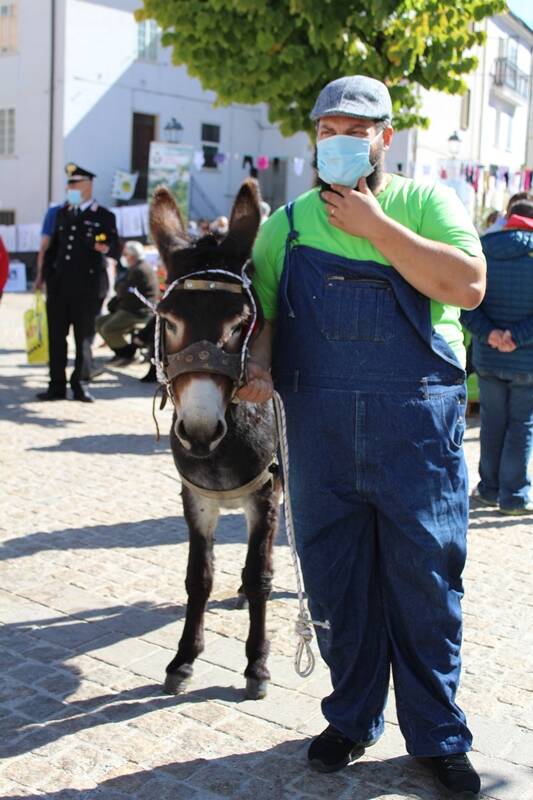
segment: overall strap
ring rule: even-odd
[[[288,245],[297,239],[299,235],[298,231],[294,228],[294,201],[292,201],[285,206],[285,211],[288,219],[289,225],[289,232],[287,242]]]
[[[289,317],[294,318],[295,316],[288,294],[289,275],[291,266],[291,251],[298,238],[299,233],[294,227],[294,201],[292,201],[285,206],[285,210],[289,225],[289,232],[287,237],[285,249],[284,266],[281,278],[280,287],[280,295],[285,304],[287,313]]]

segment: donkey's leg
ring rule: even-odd
[[[246,646],[246,654],[248,662],[245,672],[246,682],[246,696],[250,699],[263,699],[266,695],[270,674],[266,663],[269,650],[269,642],[266,636],[266,603],[272,587],[273,569],[272,549],[279,518],[279,482],[272,488],[270,484],[251,496],[245,505],[249,534],[248,550],[245,565],[242,574],[242,586],[249,605],[250,628]]]
[[[174,694],[184,690],[192,675],[194,661],[204,648],[204,614],[213,583],[213,534],[219,517],[219,507],[217,502],[198,496],[184,486],[182,493],[185,518],[189,528],[189,548],[187,572],[185,583],[188,597],[185,623],[176,655],[166,668],[165,691]]]

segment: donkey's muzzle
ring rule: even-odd
[[[192,455],[198,458],[204,458],[209,456],[216,448],[227,432],[227,425],[224,419],[218,419],[214,425],[205,425],[197,421],[193,421],[182,418],[176,424],[175,431],[178,438],[183,447]]]

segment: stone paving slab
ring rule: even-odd
[[[169,698],[160,691],[164,667],[175,651],[185,611],[184,575],[187,555],[187,532],[167,436],[155,443],[151,415],[151,387],[138,383],[144,365],[108,371],[93,385],[97,402],[93,406],[66,401],[43,405],[33,401],[34,393],[46,385],[46,368],[25,364],[21,315],[31,301],[29,295],[6,295],[0,306],[0,434],[1,438],[0,561],[0,797],[63,800],[223,800],[300,800],[318,798],[370,800],[436,800],[440,797],[423,766],[408,757],[396,720],[393,690],[386,713],[386,734],[359,762],[339,774],[324,776],[309,772],[305,763],[308,738],[323,728],[319,699],[328,692],[329,678],[320,662],[312,677],[303,681],[293,672],[293,624],[297,611],[295,583],[285,537],[281,532],[275,548],[275,582],[268,611],[272,682],[266,701],[246,701],[243,694],[247,611],[234,608],[245,551],[246,529],[241,513],[224,514],[217,533],[215,586],[206,617],[206,645],[187,694]],[[468,566],[465,575],[464,671],[458,699],[467,712],[474,735],[473,762],[482,773],[485,799],[533,800],[532,518],[502,518],[495,509],[475,508],[471,513]],[[478,452],[478,425],[471,419],[464,443],[471,477],[475,481]],[[159,415],[162,432],[168,429],[170,416],[167,409]],[[108,350],[95,350],[99,360],[109,356]]]

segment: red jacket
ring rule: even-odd
[[[9,255],[0,236],[0,293],[1,293],[7,281],[8,276],[9,272]]]

